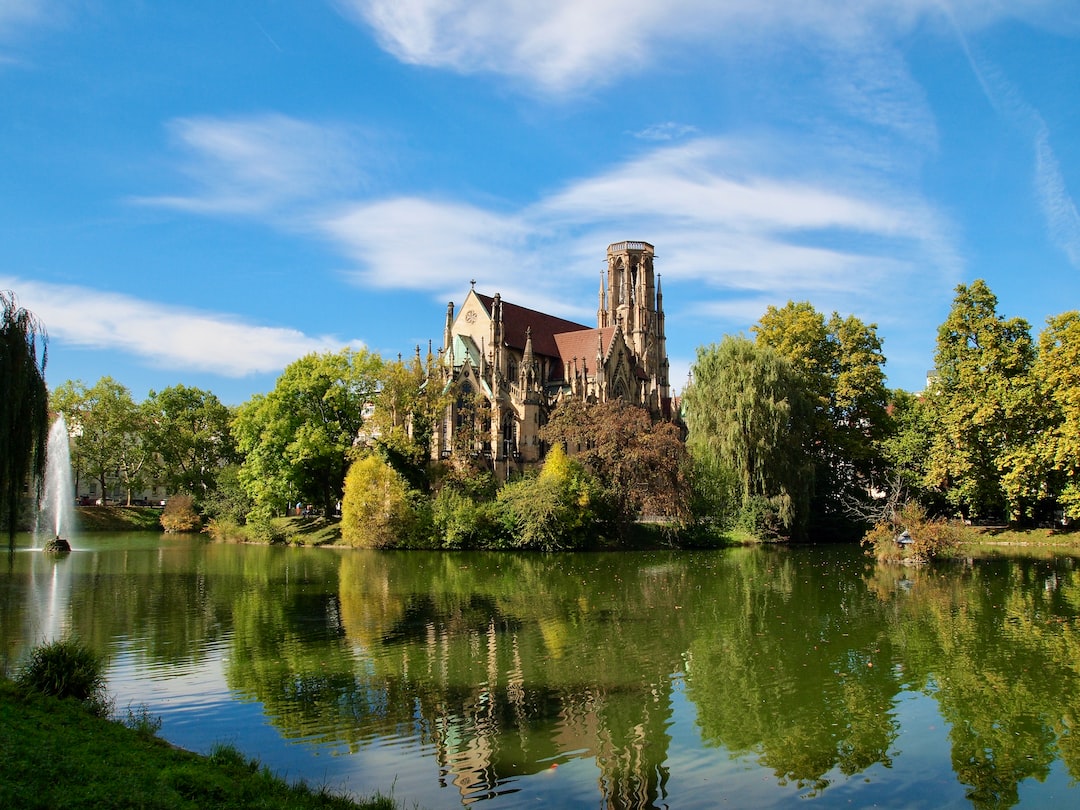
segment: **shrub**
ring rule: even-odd
[[[194,499],[189,494],[177,494],[168,499],[160,520],[163,529],[167,532],[174,532],[183,533],[200,531],[202,524],[201,519],[194,506]]]
[[[489,501],[478,503],[467,494],[454,487],[446,486],[437,493],[432,505],[432,530],[436,538],[438,547],[444,549],[465,549],[494,548],[502,545],[501,537],[503,530],[497,519],[497,508]]]
[[[91,712],[100,716],[106,716],[109,710],[102,661],[94,651],[77,640],[65,639],[40,645],[31,651],[29,661],[17,672],[16,683],[25,690],[60,698],[72,698],[86,703]]]
[[[928,518],[925,509],[915,502],[909,502],[889,519],[879,522],[864,537],[861,544],[880,561],[923,563],[951,554],[960,541],[961,529],[945,520]],[[900,544],[899,539],[905,530],[910,537],[910,543]]]
[[[126,715],[122,720],[123,725],[137,733],[141,738],[146,739],[154,737],[162,727],[163,722],[161,717],[152,715],[145,703],[136,708],[128,707],[126,711]]]
[[[574,459],[568,459],[556,445],[537,478],[524,479],[507,484],[498,493],[497,502],[502,512],[501,516],[512,546],[518,548],[551,551],[580,548],[595,545],[612,510],[600,487]]]
[[[350,545],[369,548],[394,548],[406,546],[415,540],[417,518],[406,482],[393,468],[377,455],[372,454],[359,459],[352,464],[346,477],[341,520],[342,539]]]

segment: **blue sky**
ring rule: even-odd
[[[207,388],[234,405],[270,388],[285,365],[308,352],[363,346],[388,358],[440,340],[447,300],[461,303],[474,278],[480,291],[592,325],[607,244],[629,238],[654,243],[663,286],[673,384],[681,388],[698,346],[748,331],[769,305],[798,300],[878,324],[891,386],[920,390],[956,285],[984,278],[999,298],[999,314],[1027,318],[1037,334],[1048,317],[1080,306],[1080,7],[1074,0],[571,0],[272,0],[220,3],[201,0],[0,0],[0,284],[43,321],[49,333],[48,382],[114,376],[137,397],[179,383]]]

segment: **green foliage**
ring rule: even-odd
[[[346,478],[344,497],[342,503],[342,539],[349,545],[367,548],[392,548],[412,545],[418,537],[418,518],[405,481],[392,467],[376,454],[369,454],[352,463]]]
[[[756,345],[747,339],[728,336],[718,345],[699,348],[693,371],[693,382],[683,394],[689,431],[688,444],[699,471],[734,475],[738,483],[740,513],[753,499],[762,498],[784,505],[776,513],[782,517],[784,533],[799,533],[806,522],[808,503],[813,481],[812,465],[806,450],[810,402],[791,364],[771,349]]]
[[[104,498],[114,477],[118,477],[130,497],[133,491],[140,488],[150,480],[155,456],[153,447],[147,439],[145,414],[135,403],[128,388],[107,375],[90,388],[80,381],[67,381],[52,392],[50,405],[54,411],[63,412],[70,430],[73,468],[78,479],[85,473],[97,481]]]
[[[320,505],[328,515],[342,496],[345,475],[354,446],[365,424],[365,408],[376,399],[383,362],[377,355],[347,349],[340,352],[307,355],[286,368],[269,394],[254,397],[240,408],[232,427],[243,461],[239,478],[255,504],[281,513],[290,501],[299,500]]]
[[[18,306],[14,293],[0,290],[0,414],[0,525],[6,522],[9,535],[9,547],[13,549],[21,496],[29,480],[33,495],[38,493],[44,475],[49,416],[45,371],[47,360],[47,336],[43,326],[32,313]]]
[[[28,660],[17,673],[16,682],[22,689],[58,698],[71,698],[85,703],[93,713],[103,716],[108,713],[109,703],[107,696],[103,662],[91,648],[74,639],[64,639],[40,645],[32,649]]]
[[[1040,402],[1047,414],[1048,428],[1036,439],[1036,449],[1047,479],[1049,494],[1056,494],[1058,503],[1067,518],[1080,520],[1080,312],[1070,311],[1048,319],[1047,327],[1040,336],[1035,372],[1040,385]]]
[[[788,360],[810,405],[805,432],[807,453],[814,466],[814,482],[809,508],[816,524],[838,526],[844,522],[844,505],[860,498],[885,474],[880,445],[890,425],[887,414],[888,392],[884,384],[884,357],[875,324],[867,325],[854,316],[843,317],[834,312],[828,321],[807,302],[791,303],[780,309],[771,306],[754,329],[757,345],[769,347]]]
[[[997,314],[997,299],[986,284],[979,279],[969,286],[958,285],[951,312],[939,328],[935,358],[936,378],[928,388],[926,399],[931,436],[925,484],[940,490],[954,509],[967,517],[1006,517],[1010,512],[1018,518],[1028,509],[1021,496],[1029,484],[1018,477],[1010,483],[1011,495],[1003,487],[1002,470],[1016,468],[1032,438],[1040,432],[1041,407],[1031,373],[1036,353],[1027,322],[1018,318],[1007,320]],[[1034,473],[1038,466],[1023,464],[1025,469]]]
[[[435,547],[446,549],[474,549],[497,548],[505,545],[504,535],[505,527],[501,521],[498,507],[490,500],[478,500],[455,486],[443,486],[434,498],[432,505],[432,527]]]
[[[180,493],[169,498],[162,512],[161,519],[161,525],[165,532],[174,533],[198,532],[202,527],[202,519],[195,508],[194,499],[190,494]]]
[[[232,414],[212,392],[177,384],[160,392],[151,391],[141,406],[145,427],[145,442],[154,449],[159,465],[157,479],[171,492],[191,492],[201,501],[216,488],[220,467],[236,462],[236,448],[230,429]]]
[[[604,492],[578,461],[568,457],[557,444],[550,452],[539,475],[512,482],[502,487],[497,496],[510,547],[546,551],[577,549],[596,545],[605,531],[605,519],[610,513]]]
[[[254,504],[241,483],[238,464],[227,464],[217,468],[214,482],[199,499],[203,515],[210,519],[238,525],[242,525]]]
[[[135,732],[143,739],[151,739],[155,737],[162,727],[163,722],[161,717],[153,715],[145,704],[135,707],[128,706],[122,722],[125,726]]]

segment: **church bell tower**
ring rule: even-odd
[[[648,396],[658,402],[669,397],[668,366],[662,297],[659,288],[659,280],[654,271],[654,246],[646,242],[636,241],[624,241],[609,245],[607,249],[606,291],[602,281],[597,324],[599,328],[620,326],[627,343],[632,349],[649,380]]]

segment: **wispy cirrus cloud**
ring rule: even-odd
[[[793,3],[787,0],[553,0],[541,4],[520,0],[335,0],[344,16],[371,29],[383,47],[403,62],[469,73],[496,73],[519,79],[544,93],[557,94],[606,83],[653,65],[673,48],[724,48],[738,42],[756,42],[760,36],[790,36],[806,41],[853,44],[875,43],[906,34],[922,22],[941,20],[946,13],[965,28],[978,29],[1008,18],[1049,25],[1070,8],[1072,0],[1017,0],[1011,4],[970,0],[871,0],[855,3]],[[1072,16],[1075,31],[1080,25]]]
[[[354,191],[362,183],[363,173],[357,159],[363,153],[357,134],[347,128],[303,121],[279,113],[228,119],[205,117],[181,118],[169,122],[168,130],[173,143],[188,156],[181,169],[190,180],[191,190],[184,194],[135,198],[139,203],[204,213],[235,214],[266,214],[289,204]]]
[[[253,374],[275,372],[305,354],[340,350],[346,343],[331,336],[311,336],[292,329],[256,324],[243,317],[221,312],[204,312],[171,307],[123,294],[101,291],[79,286],[43,283],[16,277],[0,278],[0,288],[17,290],[20,303],[49,326],[49,337],[74,347],[116,350],[141,358],[147,365],[213,373],[227,377],[241,377]]]
[[[634,137],[644,141],[663,142],[678,140],[689,136],[698,134],[699,130],[696,126],[669,121],[651,125],[637,132],[633,133]]]
[[[824,167],[817,153],[813,172],[788,173],[799,157],[779,158],[779,144],[704,137],[683,145],[655,149],[591,177],[571,181],[554,193],[510,214],[425,198],[405,198],[357,204],[320,221],[319,231],[359,265],[355,279],[366,285],[452,292],[467,275],[511,298],[513,290],[522,290],[530,300],[551,300],[560,314],[588,317],[591,300],[580,295],[602,267],[602,246],[626,238],[647,238],[660,248],[665,279],[697,286],[697,301],[706,311],[711,300],[724,298],[799,297],[830,302],[877,301],[881,309],[906,298],[912,288],[925,296],[927,285],[945,291],[954,284],[959,263],[952,246],[949,221],[914,192],[856,175],[838,165]],[[769,161],[785,165],[782,172],[763,168]],[[568,296],[581,311],[568,311]],[[769,151],[768,161],[756,154]]]
[[[463,279],[569,317],[589,320],[595,299],[588,293],[602,266],[602,245],[628,238],[645,238],[661,247],[662,271],[669,282],[695,285],[695,310],[715,314],[720,301],[808,299],[825,308],[889,313],[915,295],[951,289],[959,271],[949,220],[919,194],[913,170],[874,156],[859,144],[834,138],[755,133],[737,137],[699,137],[652,148],[578,178],[522,207],[483,205],[429,194],[345,199],[335,181],[340,160],[347,173],[367,156],[331,150],[319,155],[313,178],[304,173],[314,159],[311,143],[339,144],[335,130],[283,116],[262,116],[253,120],[185,119],[174,126],[187,157],[186,172],[204,182],[192,196],[143,197],[142,203],[172,206],[207,215],[247,214],[325,240],[351,262],[344,274],[360,287],[415,290],[438,297],[459,295]]]
[[[1050,143],[1049,133],[1044,123],[1035,135],[1035,191],[1046,220],[1050,237],[1066,255],[1073,266],[1080,269],[1080,212],[1074,199],[1068,189],[1055,152]]]
[[[1032,169],[1032,188],[1035,199],[1044,217],[1049,237],[1066,256],[1073,266],[1080,269],[1080,212],[1067,184],[1053,146],[1051,134],[1045,120],[1038,110],[1026,101],[1019,89],[998,67],[977,53],[971,46],[966,37],[958,30],[959,39],[970,66],[987,100],[1002,119],[1030,139],[1033,154]]]

